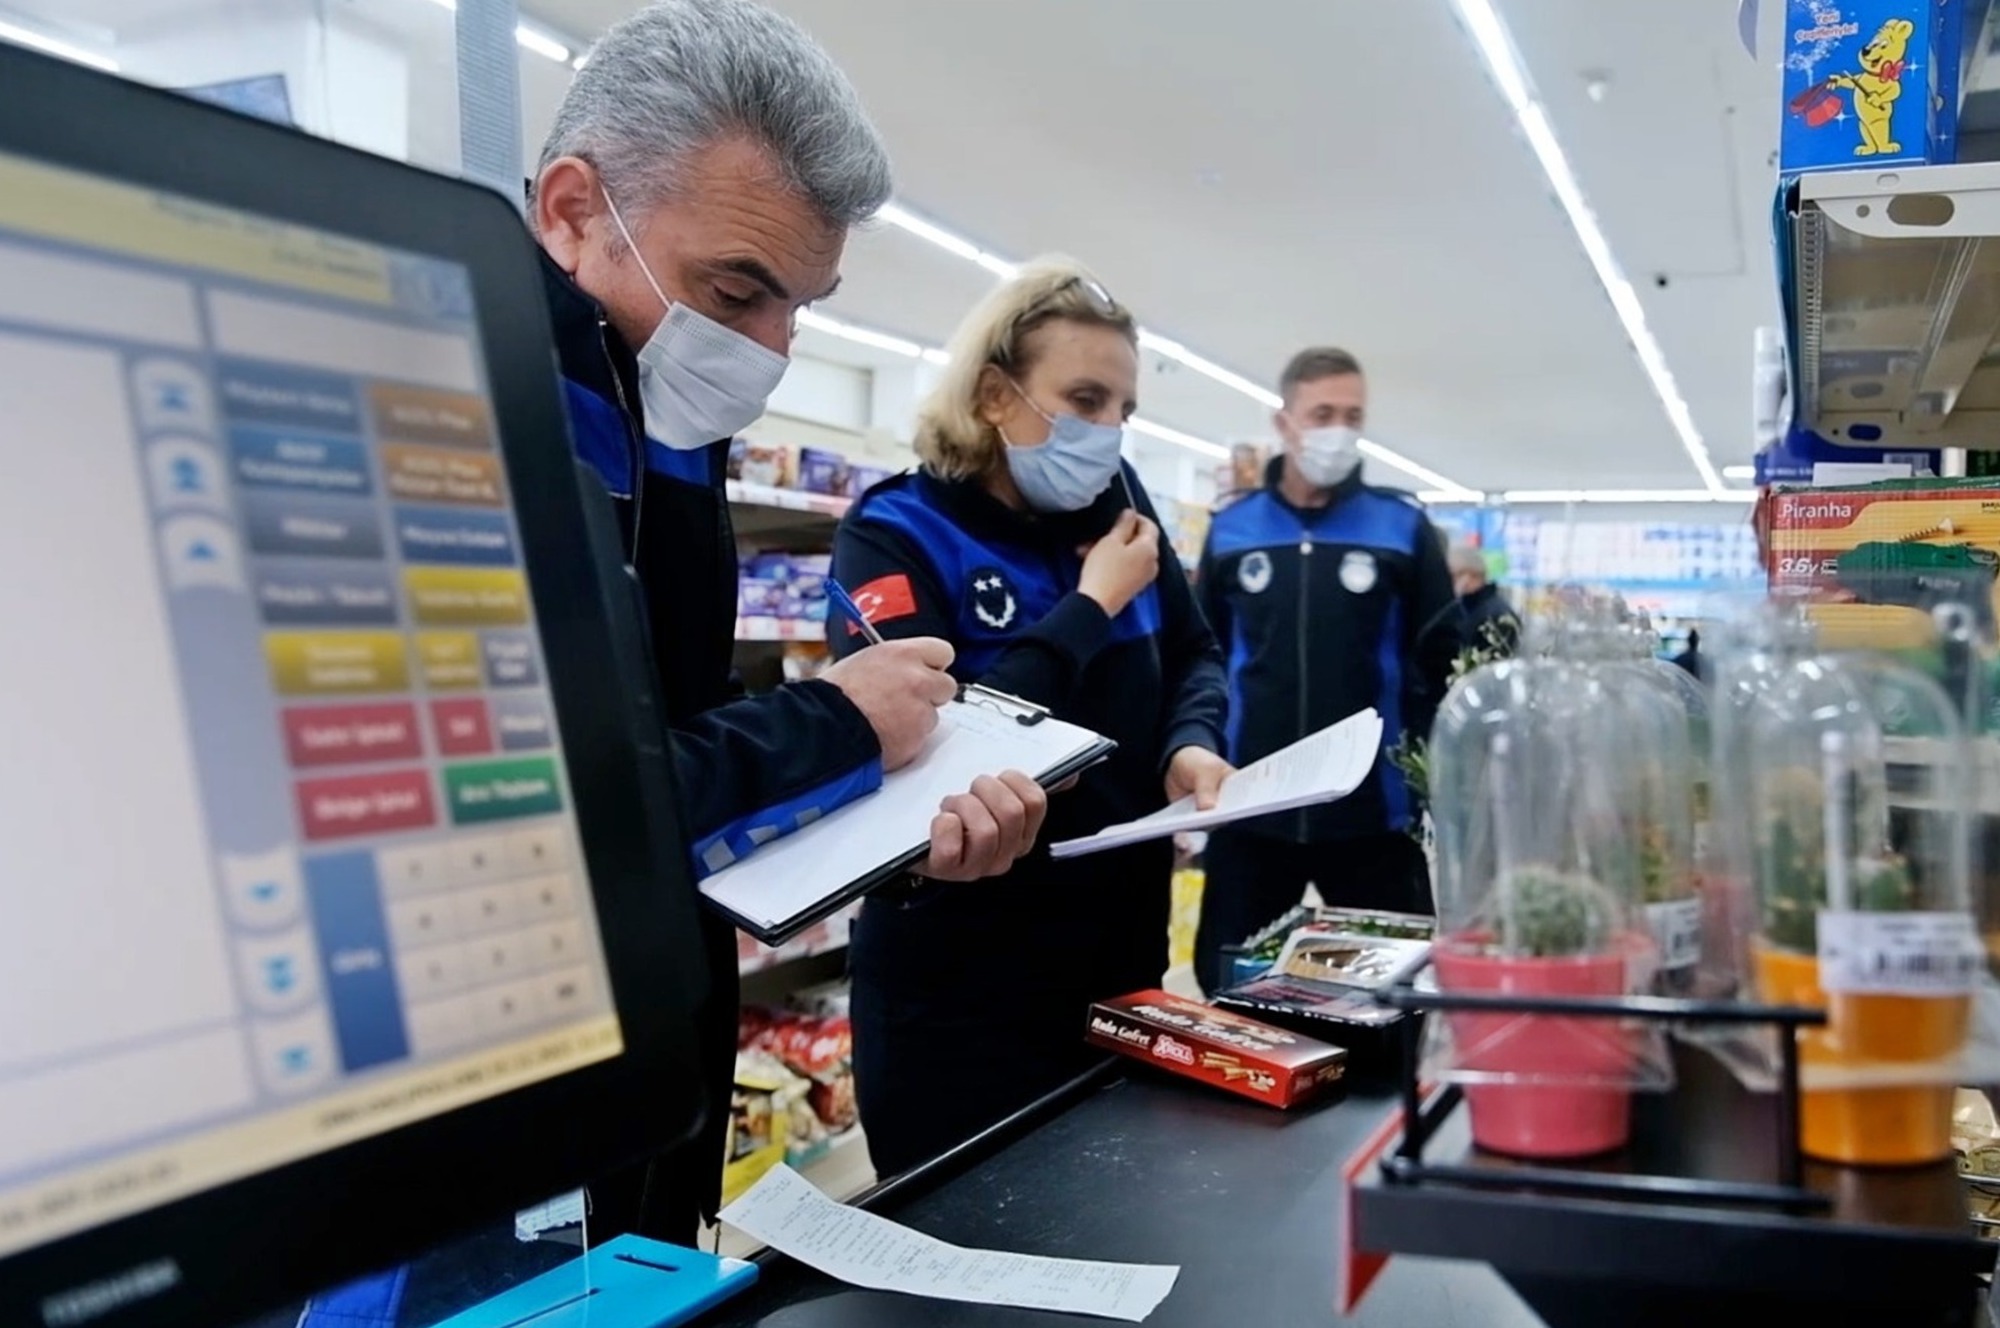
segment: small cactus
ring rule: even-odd
[[[1596,954],[1607,951],[1619,924],[1619,901],[1605,886],[1589,876],[1531,865],[1508,872],[1496,885],[1499,950],[1508,956],[1541,958]]]

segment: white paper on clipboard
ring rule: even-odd
[[[1359,787],[1373,769],[1380,750],[1383,726],[1377,711],[1367,709],[1235,772],[1223,782],[1215,808],[1198,812],[1190,795],[1146,817],[1104,829],[1091,836],[1052,844],[1051,855],[1059,860],[1190,831],[1204,830],[1248,818],[1337,800]]]
[[[794,920],[822,915],[829,901],[851,897],[929,842],[931,822],[944,798],[967,791],[977,778],[1018,769],[1048,786],[1109,754],[1116,745],[1097,734],[999,694],[968,688],[966,698],[943,706],[938,727],[918,760],[886,776],[880,790],[759,849],[701,881],[700,893],[760,939],[783,932]]]

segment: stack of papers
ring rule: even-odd
[[[1052,856],[1058,858],[1077,856],[1185,832],[1204,830],[1244,819],[1334,801],[1351,793],[1368,777],[1380,752],[1383,724],[1377,712],[1370,708],[1235,772],[1222,785],[1215,808],[1197,811],[1192,795],[1146,817],[1107,828],[1091,836],[1051,845]]]

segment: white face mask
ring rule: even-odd
[[[632,255],[668,313],[638,353],[645,426],[649,436],[671,449],[691,451],[732,436],[759,419],[788,367],[788,359],[687,306],[670,301],[640,254],[632,236],[607,191],[604,200]]]
[[[1294,457],[1302,476],[1309,483],[1319,488],[1329,488],[1346,479],[1360,463],[1359,432],[1348,426],[1331,426],[1302,432],[1300,446]]]

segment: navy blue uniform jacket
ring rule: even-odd
[[[1456,642],[1453,589],[1441,541],[1417,502],[1406,493],[1364,485],[1357,470],[1338,486],[1324,509],[1296,509],[1278,491],[1282,457],[1268,469],[1266,487],[1215,514],[1196,581],[1202,606],[1228,653],[1230,695],[1229,758],[1244,765],[1371,706],[1383,717],[1385,747],[1407,732],[1426,736],[1444,688]],[[1409,791],[1391,763],[1380,755],[1370,780],[1340,802],[1245,823],[1254,832],[1305,844],[1405,829],[1414,818]]]
[[[1077,590],[1082,561],[1077,549],[1103,533],[1125,506],[1125,485],[1114,485],[1093,507],[1072,515],[1034,516],[1009,510],[974,481],[946,482],[921,472],[891,478],[870,490],[848,515],[837,537],[834,569],[885,637],[942,636],[958,649],[952,673],[1035,703],[1117,741],[1118,751],[1066,792],[1052,794],[1042,842],[1002,881],[940,887],[940,899],[918,911],[928,936],[954,932],[977,937],[983,951],[1018,944],[1023,966],[1058,968],[1068,959],[1115,982],[1137,972],[1140,985],[1157,981],[1163,966],[1171,850],[1166,842],[1060,862],[1050,860],[1045,845],[1149,813],[1164,805],[1163,773],[1170,754],[1187,744],[1221,752],[1226,694],[1221,657],[1170,544],[1162,536],[1159,578],[1114,619]],[[954,946],[932,946],[902,959],[942,980],[973,973]],[[837,627],[831,634],[836,653],[851,653],[862,638]],[[1153,516],[1140,483],[1127,473],[1142,514]]]

